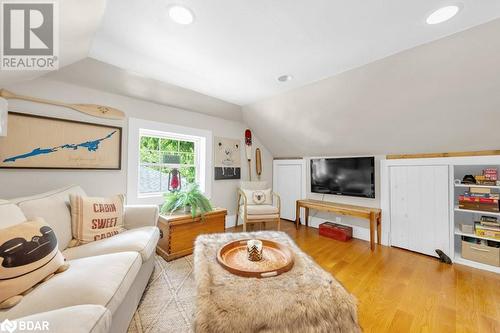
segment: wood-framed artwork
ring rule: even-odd
[[[8,135],[0,138],[0,168],[25,169],[84,169],[121,170],[122,136],[122,128],[113,126],[76,121],[14,112],[8,112]]]

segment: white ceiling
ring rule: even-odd
[[[456,1],[428,0],[313,0],[303,1],[279,0],[152,0],[148,1],[132,0],[108,0],[106,11],[91,48],[90,56],[107,63],[171,84],[190,89],[240,105],[245,105],[262,99],[363,65],[424,43],[429,42],[500,17],[500,0],[461,0],[464,9],[452,20],[439,25],[430,26],[425,24],[425,19],[431,11]],[[172,3],[183,4],[192,9],[196,17],[194,24],[187,26],[175,24],[168,18],[167,8]],[[281,84],[275,79],[282,74],[294,75],[294,80]]]

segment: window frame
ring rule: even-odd
[[[163,122],[147,120],[135,118],[129,118],[128,123],[128,149],[124,157],[127,158],[127,168],[126,172],[127,184],[127,202],[130,204],[153,204],[158,205],[164,202],[162,191],[154,195],[139,195],[139,185],[140,145],[140,133],[150,133],[156,136],[159,134],[171,135],[183,140],[195,137],[200,139],[199,150],[196,155],[200,158],[197,160],[199,172],[199,181],[200,189],[205,196],[211,199],[212,182],[213,136],[210,130],[181,126]]]

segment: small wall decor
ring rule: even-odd
[[[8,136],[0,138],[0,168],[58,169],[94,169],[117,170],[121,169],[121,143],[122,129],[118,127],[54,118],[19,113],[9,112]]]
[[[245,151],[248,164],[249,168],[248,167],[249,173],[249,180],[251,181],[251,164],[252,144],[252,134],[250,129],[246,129],[245,132]]]
[[[214,137],[215,165],[214,176],[215,180],[232,179],[241,179],[241,145],[239,140],[219,137]]]
[[[255,152],[256,156],[255,157],[256,173],[259,180],[262,172],[262,165],[261,156],[261,152],[260,148],[257,148]]]

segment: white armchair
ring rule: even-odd
[[[280,230],[280,214],[281,202],[280,197],[276,192],[269,191],[270,197],[266,198],[266,189],[269,189],[266,181],[242,181],[238,190],[237,212],[235,225],[237,226],[239,217],[243,218],[243,230],[246,231],[247,224],[250,223],[277,222],[277,229]],[[248,196],[252,194],[263,202],[256,202],[255,198]]]

